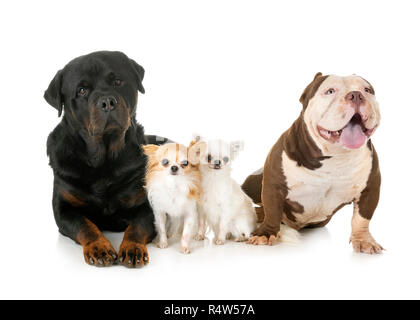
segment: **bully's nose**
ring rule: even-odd
[[[178,166],[171,166],[171,169],[172,173],[176,173],[178,170],[179,169]]]
[[[103,97],[98,100],[97,106],[103,110],[104,112],[108,112],[114,110],[117,104],[117,100],[112,96],[106,96],[108,97]]]
[[[364,103],[365,99],[363,95],[360,91],[351,91],[353,92],[349,92],[345,97],[346,102],[347,101],[350,101],[357,107]]]

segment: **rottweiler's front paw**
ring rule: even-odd
[[[146,245],[133,241],[128,241],[124,240],[121,244],[118,256],[119,263],[129,268],[140,268],[144,266],[149,262],[149,258],[147,250]]]
[[[115,263],[117,258],[117,254],[115,250],[110,243],[105,237],[102,237],[85,245],[83,249],[84,256],[86,263],[99,267],[109,266]]]

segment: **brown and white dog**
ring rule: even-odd
[[[332,75],[327,76],[317,73],[314,79],[305,89],[300,99],[303,109],[299,117],[287,131],[283,133],[269,153],[263,169],[248,177],[241,188],[259,205],[259,218],[264,217],[263,223],[257,228],[248,242],[254,244],[273,244],[280,229],[281,223],[298,230],[305,227],[321,227],[326,225],[334,214],[345,205],[353,202],[354,210],[352,221],[352,230],[350,239],[356,252],[373,253],[381,253],[383,249],[369,233],[369,224],[379,199],[381,178],[377,155],[370,139],[380,122],[380,114],[373,87],[364,79],[355,75],[344,77]]]

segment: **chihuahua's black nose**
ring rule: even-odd
[[[176,173],[178,170],[179,169],[178,166],[171,166],[171,171],[174,173]]]
[[[220,166],[221,165],[221,161],[219,160],[215,160],[214,163],[215,166]]]
[[[103,97],[98,100],[97,106],[103,110],[104,112],[108,112],[114,110],[117,104],[117,100],[112,96],[105,96],[107,97]]]

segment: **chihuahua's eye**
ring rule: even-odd
[[[167,166],[169,164],[169,160],[167,159],[163,159],[161,162],[163,166]]]
[[[225,156],[227,157],[223,157],[224,164],[225,162],[226,164],[229,160],[229,157]]]
[[[122,80],[118,79],[115,79],[113,82],[113,86],[116,87],[120,87],[122,84]]]
[[[371,88],[367,87],[363,90],[366,92],[370,94],[373,94],[373,90]]]
[[[207,159],[209,163],[211,162],[212,158],[212,157],[209,153]]]
[[[82,87],[78,88],[77,92],[79,96],[85,96],[87,94],[88,90],[86,87]]]
[[[181,162],[181,166],[184,167],[188,166],[189,162],[186,160],[185,160]]]
[[[331,88],[329,89],[325,92],[325,95],[330,95],[334,93],[335,93],[335,89]]]

